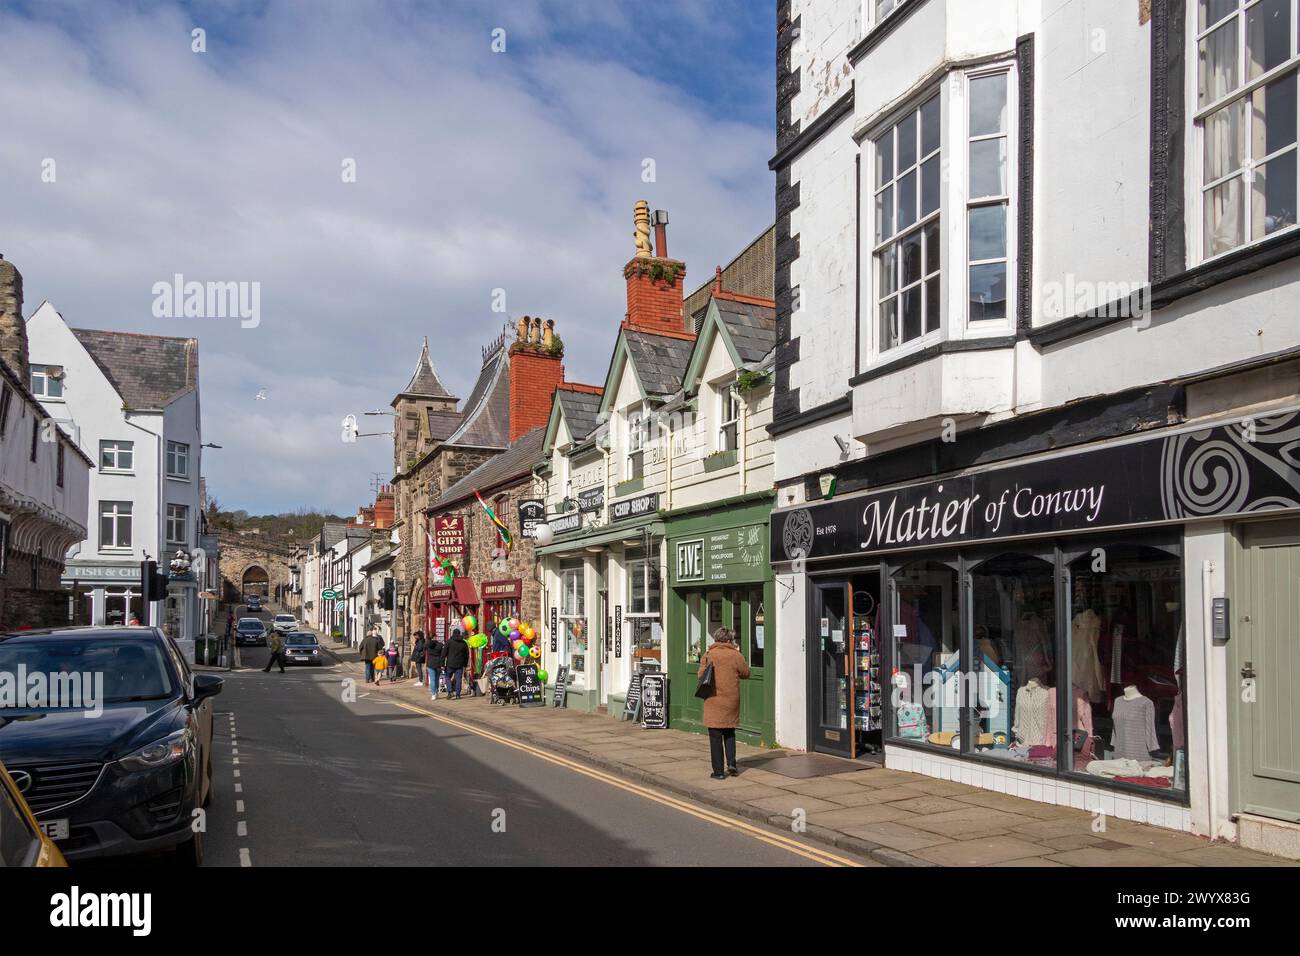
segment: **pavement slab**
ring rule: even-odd
[[[914,850],[914,855],[933,863],[944,866],[978,867],[1035,857],[1044,857],[1053,853],[1053,849],[1010,837],[994,839],[979,839],[963,841]]]

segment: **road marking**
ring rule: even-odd
[[[241,867],[250,867],[252,866],[249,848],[240,848],[239,852],[240,864]]]
[[[239,761],[238,757],[234,757],[233,760],[233,764],[237,766],[238,765],[240,764],[240,759]]]
[[[245,837],[248,835],[247,822],[242,820],[237,822],[237,836],[241,837]]]
[[[242,784],[237,782],[234,786],[236,793],[242,793]]]
[[[240,769],[235,769],[233,772],[235,778],[237,779],[240,777],[241,773]]]
[[[813,846],[806,845],[792,838],[767,831],[755,825],[650,789],[535,747],[402,701],[389,700],[395,705],[527,753],[549,762],[713,824],[736,831],[823,865],[841,867],[862,867],[861,863]]]
[[[245,805],[243,800],[236,800],[236,812],[242,815],[245,811]]]

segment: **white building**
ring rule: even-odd
[[[1300,55],[1293,4],[1232,0],[1210,4],[1005,0],[787,0],[778,12],[777,272],[776,469],[778,504],[771,530],[783,637],[779,653],[777,734],[782,744],[883,761],[888,766],[1260,846],[1277,846],[1279,830],[1300,822],[1300,701],[1285,683],[1300,669],[1295,566],[1300,559],[1300,472],[1291,449],[1300,429],[1300,281],[1295,104]],[[862,728],[845,720],[852,692],[869,696],[875,716]]]
[[[142,607],[140,561],[155,559],[164,574],[177,550],[192,557],[198,549],[202,505],[200,486],[202,440],[197,339],[71,328],[49,302],[44,302],[28,320],[32,389],[48,413],[98,465],[90,479],[90,519],[87,537],[70,552],[63,581],[84,594],[90,622],[101,625],[153,621],[179,640],[192,640],[203,626],[199,584],[192,574],[170,582],[165,602]]]

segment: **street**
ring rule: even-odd
[[[342,701],[343,680],[351,675],[332,663],[264,673],[268,648],[242,648],[243,668],[230,673],[216,703],[214,775],[215,796],[209,809],[205,866],[577,865],[600,866],[814,866],[826,853],[810,842],[806,856],[713,821],[717,814],[700,807],[700,818],[407,709],[357,683],[355,703]]]

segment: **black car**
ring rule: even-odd
[[[257,618],[246,617],[239,620],[235,629],[235,644],[240,645],[267,646],[267,630],[265,622]]]
[[[0,673],[43,675],[51,691],[43,699],[27,695],[0,705],[0,760],[14,778],[37,819],[68,860],[160,850],[173,851],[178,862],[197,866],[203,858],[203,833],[191,830],[194,810],[208,803],[212,790],[212,698],[221,691],[223,680],[215,675],[192,672],[174,643],[155,627],[92,627],[0,633]]]
[[[283,636],[284,645],[283,650],[285,664],[300,663],[314,665],[319,665],[323,662],[319,644],[315,636],[309,633],[296,631],[287,633]]]

